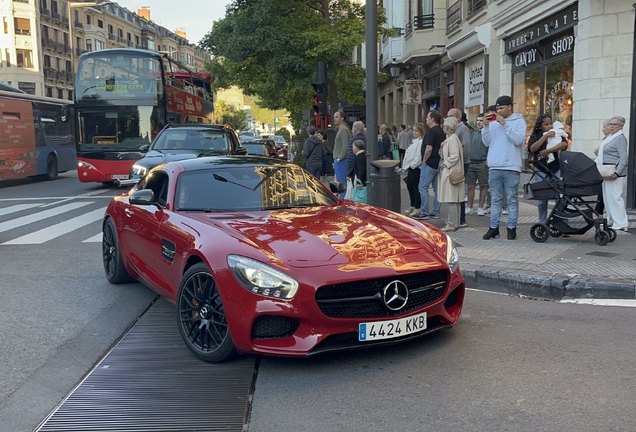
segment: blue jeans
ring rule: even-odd
[[[507,198],[508,212],[508,219],[507,228],[516,228],[519,210],[518,195],[518,190],[520,178],[520,172],[505,170],[490,169],[489,174],[489,189],[491,196],[491,209],[490,228],[498,228],[502,210],[502,202],[504,194]]]
[[[434,169],[425,164],[422,163],[419,184],[419,192],[421,196],[421,214],[429,216],[431,215],[440,216],[441,206],[438,200],[438,169]],[[434,201],[433,212],[429,214],[429,188],[431,184],[434,192]]]
[[[543,224],[547,224],[548,218],[548,200],[538,200],[538,219],[539,223]],[[537,177],[537,182],[544,180],[548,178],[548,174],[537,171],[536,175]],[[558,177],[560,177],[560,171],[558,171],[554,174]]]
[[[345,185],[347,184],[346,178],[347,162],[346,158],[341,161],[334,159],[334,168],[336,180],[341,183]],[[345,193],[340,194],[340,198],[344,198]]]

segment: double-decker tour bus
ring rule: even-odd
[[[76,165],[72,102],[26,94],[22,91],[6,84],[0,84],[0,181],[28,177],[51,180],[57,177],[58,173],[74,169]]]
[[[122,179],[128,179],[132,164],[141,158],[156,134],[168,123],[212,123],[214,119],[211,79],[209,73],[195,72],[163,53],[129,48],[89,52],[81,55],[76,78],[75,107],[77,118],[77,140],[78,177],[81,182],[99,182],[110,184]]]

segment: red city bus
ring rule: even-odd
[[[212,93],[210,88],[211,78],[208,73],[194,72],[164,53],[130,48],[124,48],[85,53],[80,58],[76,80],[75,107],[77,118],[77,155],[79,180],[83,182],[99,182],[110,184],[122,179],[128,179],[132,164],[141,158],[154,137],[168,123],[213,123],[214,119]]]
[[[73,117],[72,102],[31,95],[0,82],[0,181],[28,177],[49,180],[55,179],[58,173],[74,169],[76,163],[72,121]]]

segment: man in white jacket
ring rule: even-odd
[[[522,153],[524,144],[526,140],[526,124],[522,116],[518,114],[513,114],[512,109],[513,102],[510,96],[501,96],[496,101],[497,113],[496,118],[485,118],[485,124],[481,131],[483,144],[489,148],[487,161],[489,168],[489,189],[492,201],[490,227],[488,231],[482,238],[486,240],[499,237],[499,228],[504,192],[507,198],[508,208],[507,239],[513,241],[516,237],[516,227],[519,209],[518,198],[518,191],[522,162]]]

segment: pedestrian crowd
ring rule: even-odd
[[[440,219],[441,205],[446,203],[448,211],[444,231],[453,232],[467,225],[466,215],[490,216],[489,230],[483,236],[484,240],[499,238],[501,218],[507,214],[506,239],[516,240],[519,209],[518,191],[523,165],[523,151],[527,147],[529,163],[534,167],[533,181],[541,181],[552,175],[560,177],[559,152],[568,149],[570,142],[562,124],[544,113],[537,118],[528,141],[526,137],[527,126],[523,116],[513,112],[513,102],[511,96],[500,96],[492,107],[477,116],[474,129],[468,125],[466,115],[456,108],[450,109],[444,119],[439,111],[430,111],[425,118],[426,129],[420,124],[394,126],[380,125],[377,143],[379,159],[393,159],[392,149],[397,148],[400,166],[409,195],[410,206],[404,213],[418,220]],[[349,131],[342,112],[335,112],[334,117],[336,132],[333,151],[329,147],[325,132],[310,126],[307,131],[310,136],[303,147],[307,170],[317,177],[333,174],[338,182],[349,185],[347,192],[340,196],[366,203],[366,156],[367,138],[363,121],[355,121]],[[628,220],[622,196],[627,169],[627,141],[622,131],[626,121],[623,117],[617,116],[603,122],[604,139],[595,151],[597,167],[603,176],[602,195],[598,196],[595,210],[601,217],[605,211],[609,226],[617,230],[628,230]],[[548,200],[538,200],[538,222],[544,225],[548,223]],[[434,197],[430,201],[430,188]]]

